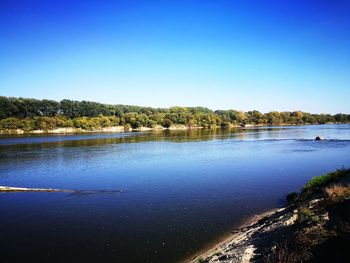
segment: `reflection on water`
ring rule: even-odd
[[[327,139],[348,139],[347,136],[348,125],[337,125],[338,127],[333,127],[336,125],[323,125],[321,126],[299,126],[265,127],[243,128],[221,129],[201,129],[179,130],[159,130],[144,132],[110,133],[88,133],[69,135],[0,135],[0,145],[10,145],[14,144],[18,147],[24,145],[44,147],[55,146],[63,146],[67,147],[72,146],[88,146],[104,144],[121,143],[134,143],[152,141],[167,141],[180,142],[199,141],[221,139],[255,140],[274,139],[313,139],[320,134]]]
[[[78,190],[74,193],[0,193],[0,262],[36,261],[43,262],[176,262],[204,246],[212,240],[229,231],[247,217],[270,208],[283,205],[285,194],[298,189],[313,176],[344,166],[349,166],[350,152],[350,125],[324,125],[320,126],[270,127],[235,129],[160,131],[132,133],[100,134],[13,136],[0,136],[0,185],[32,187],[45,187]],[[313,141],[318,134],[328,139],[324,141]]]

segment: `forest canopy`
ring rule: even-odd
[[[89,130],[102,127],[121,126],[136,128],[143,127],[148,127],[153,128],[157,126],[170,127],[174,125],[197,126],[206,128],[217,127],[229,127],[232,125],[274,125],[289,124],[293,125],[310,124],[341,123],[350,123],[350,114],[345,114],[339,113],[334,115],[328,114],[313,114],[306,112],[299,111],[287,112],[280,112],[274,111],[266,113],[262,113],[256,110],[245,112],[234,110],[218,110],[214,111],[204,107],[180,107],[160,108],[144,107],[128,105],[115,105],[98,103],[89,101],[61,100],[60,102],[52,100],[40,100],[29,98],[20,98],[0,96],[0,129],[47,130],[62,127],[71,127]]]

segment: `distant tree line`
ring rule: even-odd
[[[289,124],[293,125],[310,124],[341,123],[350,123],[350,114],[313,114],[299,111],[289,112],[280,112],[274,111],[264,114],[256,110],[245,112],[233,110],[218,110],[214,111],[204,107],[182,107],[160,108],[143,107],[126,105],[114,105],[85,101],[63,100],[59,102],[51,100],[40,100],[28,98],[22,98],[6,97],[0,96],[0,129],[17,129],[30,130],[43,129],[52,129],[60,127],[69,127],[80,128],[89,130],[96,128],[115,126],[122,126],[134,128],[145,127],[149,127],[153,128],[157,126],[170,127],[174,125],[199,126],[206,128],[217,127],[229,127],[232,125],[274,125]]]

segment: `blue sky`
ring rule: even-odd
[[[265,112],[272,110],[300,110],[318,113],[350,112],[350,1],[258,1],[203,1],[77,1],[32,1],[2,0],[0,4],[0,95],[55,99],[89,100],[108,103],[165,107],[177,105],[186,106],[204,106],[214,109],[258,110]]]

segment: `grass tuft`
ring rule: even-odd
[[[325,189],[327,196],[330,200],[335,202],[350,198],[350,185],[346,185],[346,186],[338,184],[333,184]]]
[[[323,175],[314,177],[303,187],[302,191],[302,195],[307,196],[317,193],[322,191],[323,188],[333,182],[334,182],[343,177],[350,174],[350,169],[338,169],[340,170]]]

